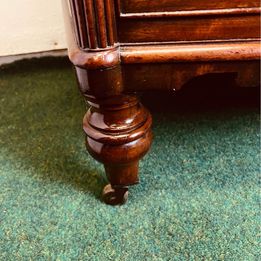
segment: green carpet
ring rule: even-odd
[[[260,173],[258,92],[256,90],[232,88],[230,79],[224,84],[214,76],[206,80],[198,79],[187,85],[183,92],[167,94],[147,94],[144,98],[144,103],[152,109],[153,119],[154,142],[150,152],[141,163],[140,173],[141,184],[131,187],[129,201],[125,206],[113,207],[104,204],[101,200],[100,194],[106,182],[102,166],[94,161],[85,151],[83,134],[81,124],[85,109],[84,104],[77,89],[73,69],[63,59],[45,60],[23,62],[1,68],[0,75],[0,260],[117,260],[121,261],[128,260],[228,260],[245,261],[258,260],[260,223],[258,178]]]

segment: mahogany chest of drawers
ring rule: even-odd
[[[121,204],[126,201],[128,193],[128,186],[138,183],[138,165],[139,161],[149,149],[152,140],[151,125],[152,121],[151,116],[147,109],[142,106],[135,93],[141,91],[156,89],[164,90],[171,89],[179,90],[191,78],[209,73],[235,73],[238,85],[244,86],[256,86],[259,80],[260,36],[260,5],[259,0],[186,0],[63,0],[63,3],[68,40],[69,58],[75,67],[80,90],[90,107],[83,120],[83,127],[86,134],[86,148],[93,157],[104,164],[106,173],[110,184],[105,187],[103,194],[105,202],[109,204]]]

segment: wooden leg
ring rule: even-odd
[[[135,95],[129,95],[125,94],[125,89],[124,72],[121,65],[120,47],[118,42],[116,33],[115,4],[113,0],[99,1],[62,1],[64,7],[66,27],[68,31],[69,58],[75,66],[78,83],[81,92],[91,107],[86,114],[83,121],[84,130],[86,134],[86,146],[91,155],[96,159],[104,164],[106,172],[110,185],[105,187],[103,195],[106,203],[113,204],[121,204],[127,199],[128,186],[138,183],[138,163],[148,150],[150,146],[152,138],[151,129],[151,115],[140,103]]]
[[[86,147],[90,154],[97,160],[103,163],[105,168],[106,174],[110,184],[104,188],[103,195],[105,202],[113,205],[122,204],[126,201],[128,193],[128,186],[139,183],[138,170],[139,160],[144,156],[149,149],[152,141],[151,125],[152,121],[150,113],[142,106],[135,95],[118,95],[100,100],[93,98],[88,98],[88,101],[91,106],[84,118],[83,122],[84,130],[86,134]]]

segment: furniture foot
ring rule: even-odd
[[[128,187],[114,187],[110,184],[109,184],[104,187],[102,196],[105,203],[111,205],[121,205],[125,203],[127,201],[128,197]]]
[[[108,98],[105,100],[98,100],[88,97],[88,101],[91,106],[84,118],[83,123],[84,130],[86,134],[86,147],[90,154],[97,160],[103,163],[110,185],[106,186],[103,192],[103,196],[105,203],[113,205],[122,204],[127,200],[128,190],[128,186],[139,183],[138,170],[139,160],[144,156],[149,149],[152,141],[151,125],[152,121],[150,113],[142,106],[135,95],[121,95]]]

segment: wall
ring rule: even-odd
[[[0,41],[0,56],[5,56],[32,53],[63,49],[66,48],[61,4],[61,0],[0,0],[0,30],[1,34]]]

